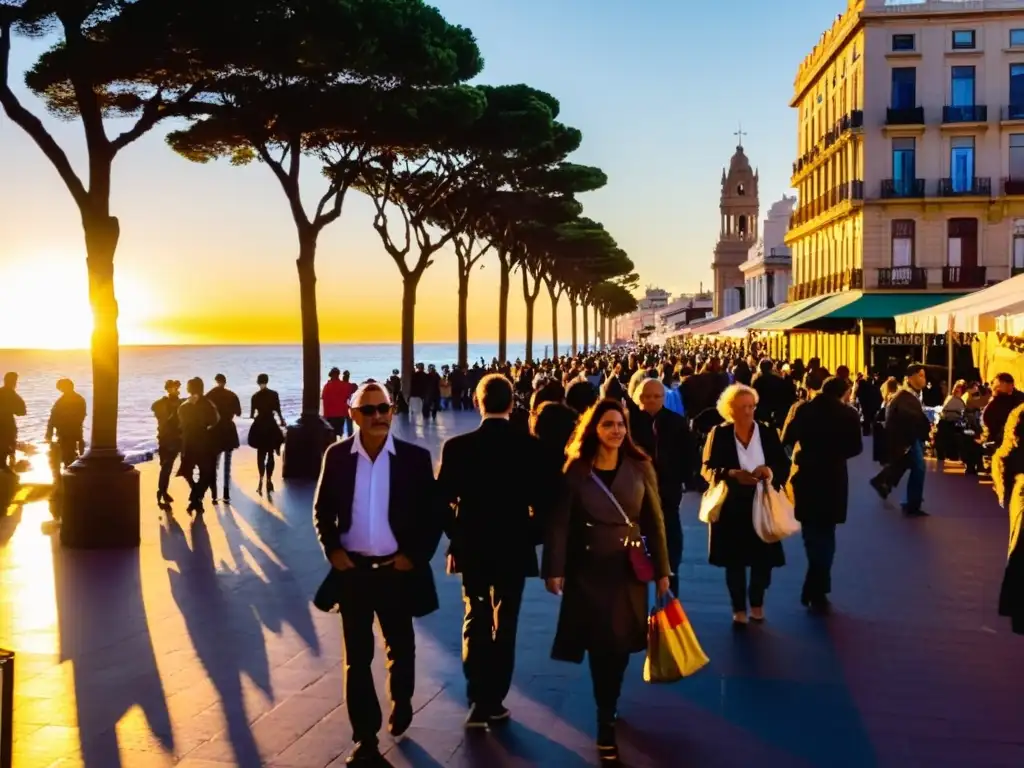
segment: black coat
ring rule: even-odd
[[[284,441],[284,437],[275,417],[281,418],[281,406],[278,393],[272,389],[266,388],[255,392],[251,399],[251,407],[250,418],[253,420],[248,433],[247,442],[249,446],[258,450],[271,451],[278,451]]]
[[[727,496],[718,520],[709,526],[709,563],[718,567],[753,566],[782,567],[786,562],[781,542],[767,544],[758,537],[753,526],[753,506],[755,486],[745,486],[727,476],[728,470],[740,469],[733,424],[724,424],[713,429],[706,442],[703,459],[703,476],[710,486],[724,480],[728,488]],[[757,423],[766,465],[772,470],[774,487],[781,489],[788,479],[790,464],[775,429]]]
[[[449,553],[452,557],[452,572],[492,581],[507,577],[534,577],[538,575],[536,548],[540,542],[540,527],[532,511],[539,501],[543,480],[538,443],[531,435],[516,429],[505,419],[486,419],[474,431],[450,438],[443,446],[438,477],[438,493],[442,503],[451,510],[444,529],[450,541]]]
[[[779,428],[784,424],[788,413],[796,398],[796,392],[792,383],[775,374],[759,374],[754,378],[752,386],[758,394],[758,401],[756,413],[757,420]]]
[[[1012,631],[1017,634],[1024,634],[1024,538],[1021,534],[1024,523],[1024,447],[1009,442],[998,449],[992,461],[993,487],[1002,505],[1009,512],[1009,535],[1008,554],[999,599],[998,610],[1000,615],[1010,618]],[[1019,407],[1010,415],[1005,428],[1019,435],[1021,428],[1019,423],[1024,416],[1024,407]]]
[[[930,433],[931,425],[923,409],[921,402],[913,393],[906,389],[901,389],[890,401],[886,409],[885,429],[888,457],[890,462],[897,461],[903,457],[915,441],[927,442]]]
[[[405,591],[399,598],[404,599],[412,616],[422,617],[438,609],[439,604],[430,561],[439,544],[443,523],[443,513],[439,503],[430,452],[420,447],[394,438],[395,454],[390,457],[389,506],[389,523],[401,553],[412,561],[414,568],[403,574]],[[320,477],[314,499],[314,522],[321,545],[328,559],[333,551],[341,549],[340,537],[350,529],[352,522],[352,504],[359,456],[351,450],[357,435],[330,446],[325,453]],[[336,572],[332,569],[317,596],[316,606],[324,608],[337,601],[337,593],[330,595]]]
[[[239,399],[234,392],[223,387],[215,387],[206,394],[207,399],[215,405],[219,415],[219,420],[213,430],[213,438],[214,448],[218,453],[237,449],[240,445],[237,429],[233,418],[241,416],[241,408]]]
[[[682,497],[682,485],[692,483],[696,470],[697,458],[696,449],[686,418],[666,408],[662,409],[653,417],[637,405],[630,397],[625,400],[629,410],[629,429],[632,440],[652,458],[658,481],[659,494],[665,507],[674,506],[669,512],[675,512]]]
[[[646,649],[649,585],[637,580],[632,570],[624,540],[629,530],[621,514],[587,466],[577,461],[567,471],[560,500],[546,528],[543,558],[543,577],[565,579],[552,658],[579,663],[587,652],[635,653]],[[663,517],[653,465],[647,460],[623,458],[610,489],[625,513],[646,538],[657,579],[670,575]]]
[[[793,468],[789,481],[789,493],[794,502],[796,517],[802,523],[843,524],[847,518],[849,483],[847,461],[862,452],[863,446],[858,414],[852,407],[833,397],[820,395],[794,409],[783,430],[782,442],[784,446],[795,446],[792,462]]]

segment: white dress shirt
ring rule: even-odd
[[[381,557],[395,554],[399,548],[389,523],[390,487],[390,459],[395,453],[394,441],[389,433],[383,449],[375,460],[371,459],[362,444],[361,436],[358,430],[352,442],[351,452],[357,455],[357,464],[352,505],[352,521],[350,529],[340,536],[340,544],[345,551],[373,557]]]
[[[736,447],[739,461],[740,469],[750,472],[765,464],[765,459],[760,437],[760,431],[757,425],[755,424],[752,437],[748,445],[744,446],[737,434],[735,438]]]

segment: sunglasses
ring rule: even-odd
[[[376,414],[380,415],[384,415],[390,412],[392,408],[391,404],[383,403],[376,405],[362,405],[355,409],[362,415],[368,417]]]

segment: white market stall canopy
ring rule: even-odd
[[[1019,275],[989,287],[944,303],[914,312],[895,316],[896,329],[898,333],[942,334],[951,331],[965,333],[978,333],[996,330],[999,317],[1024,314],[1024,275]]]

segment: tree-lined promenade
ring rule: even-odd
[[[296,228],[303,357],[303,414],[289,432],[286,452],[293,476],[313,476],[331,435],[319,416],[320,340],[316,295],[316,258],[319,233],[342,217],[346,197],[354,191],[370,197],[376,210],[373,226],[402,279],[402,371],[407,387],[414,363],[415,315],[419,282],[444,246],[452,244],[458,273],[459,363],[465,363],[468,333],[466,307],[472,271],[487,257],[499,263],[499,359],[506,358],[508,302],[514,276],[519,276],[527,309],[527,357],[533,357],[533,309],[543,284],[553,305],[554,354],[558,355],[557,305],[564,296],[572,309],[571,352],[578,351],[577,314],[582,312],[583,349],[592,335],[606,340],[609,319],[633,310],[637,279],[632,262],[602,224],[584,216],[580,196],[608,183],[603,171],[568,160],[582,142],[581,130],[560,123],[557,97],[526,85],[471,85],[485,61],[472,33],[417,0],[0,0],[0,104],[9,119],[29,136],[54,167],[80,211],[87,256],[89,298],[94,317],[92,430],[88,452],[66,475],[62,540],[72,546],[137,546],[139,539],[138,476],[117,451],[119,342],[113,268],[122,224],[110,206],[117,154],[164,122],[173,126],[166,140],[172,150],[195,163],[227,158],[234,165],[262,162],[281,188]],[[89,172],[81,176],[39,116],[38,105],[25,103],[12,88],[11,49],[18,35],[54,41],[24,76],[26,85],[52,115],[79,122],[85,137]],[[314,206],[301,198],[311,175],[321,180]],[[113,133],[112,119],[128,128]]]

